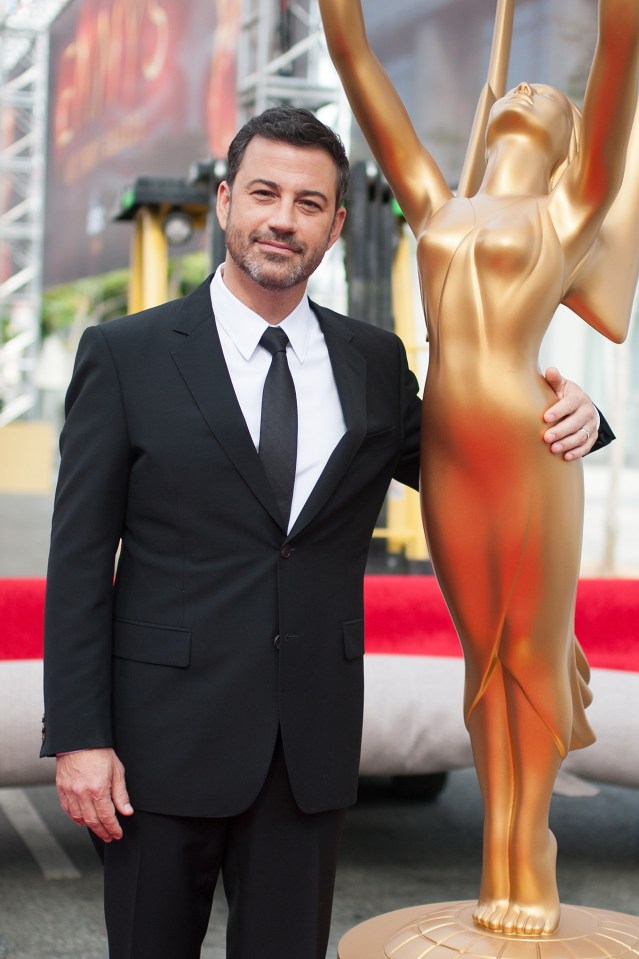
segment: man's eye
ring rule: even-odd
[[[300,201],[300,205],[304,208],[310,211],[317,211],[322,210],[320,206],[317,202],[310,200],[304,199]]]

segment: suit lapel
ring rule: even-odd
[[[211,305],[209,278],[193,293],[183,300],[174,330],[185,339],[172,353],[172,357],[204,419],[241,476],[276,522],[282,525],[279,511],[238,402],[224,358]]]
[[[267,511],[281,527],[282,523],[276,503],[236,397],[224,357],[211,306],[209,277],[198,289],[181,301],[179,314],[173,329],[185,339],[172,353],[172,357],[192,396],[209,427],[244,480]],[[338,315],[311,302],[324,335],[342,408],[347,431],[336,446],[291,531],[292,537],[308,524],[331,496],[347,469],[366,433],[366,361],[352,344],[352,335]]]
[[[341,480],[366,433],[366,361],[352,344],[352,335],[336,314],[311,302],[312,309],[317,315],[326,343],[341,404],[347,431],[336,446],[291,531],[292,537],[309,523],[330,497]]]

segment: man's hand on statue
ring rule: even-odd
[[[545,412],[544,421],[552,425],[543,436],[553,453],[561,455],[568,461],[581,458],[591,450],[598,437],[599,415],[590,398],[578,385],[564,378],[556,368],[550,366],[543,375],[558,397],[558,401]]]
[[[122,838],[122,829],[116,817],[116,811],[125,816],[131,815],[134,811],[130,803],[125,783],[124,768],[112,748],[98,748],[58,754],[56,769],[56,784],[62,808],[75,823],[89,827],[98,837],[106,842]]]

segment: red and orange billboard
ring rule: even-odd
[[[222,156],[235,129],[235,57],[239,19],[239,0],[87,0],[73,0],[51,27],[50,80],[44,274],[48,286],[122,266],[128,262],[129,228],[111,222],[111,215],[123,188],[140,175],[185,176],[192,162],[210,155]]]

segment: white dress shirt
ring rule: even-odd
[[[298,305],[279,325],[288,335],[287,358],[296,390],[298,413],[298,439],[296,473],[289,525],[290,530],[321,474],[333,450],[346,431],[343,414],[324,337],[317,319],[305,295]],[[218,267],[211,283],[211,300],[223,353],[237,398],[255,446],[259,449],[259,439],[263,386],[271,361],[271,355],[258,342],[270,324],[246,306],[229,291],[223,282],[223,267]]]

